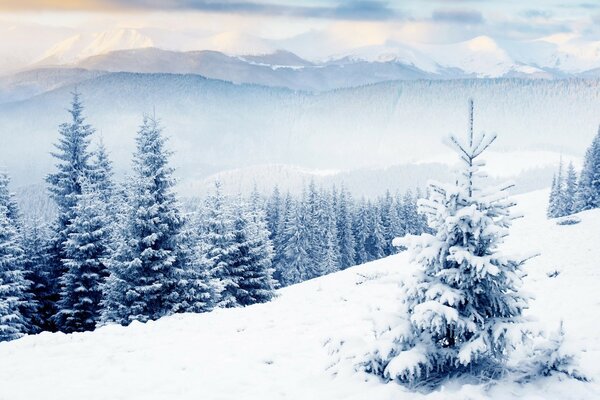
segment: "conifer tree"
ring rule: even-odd
[[[338,203],[336,211],[336,218],[338,238],[338,243],[340,254],[340,268],[344,269],[354,265],[355,259],[355,240],[352,228],[352,200],[350,195],[343,186],[340,191]]]
[[[290,261],[285,256],[285,248],[287,244],[287,238],[286,233],[288,229],[290,229],[295,217],[295,209],[296,205],[290,193],[288,191],[283,201],[282,213],[277,230],[278,233],[273,242],[275,253],[273,264],[275,270],[273,275],[280,285],[284,285],[284,278],[282,277],[288,268],[286,261]]]
[[[379,259],[385,256],[385,244],[384,230],[381,218],[381,213],[377,206],[373,205],[368,201],[368,222],[367,229],[368,231],[365,243],[366,251],[368,255],[368,261],[371,261]]]
[[[564,215],[570,215],[576,212],[575,204],[576,200],[577,192],[577,176],[572,162],[568,163],[567,171],[565,180],[564,195]]]
[[[182,312],[200,313],[211,311],[216,305],[220,295],[222,288],[218,280],[213,277],[205,261],[205,255],[206,247],[202,240],[202,231],[197,229],[198,223],[192,224],[189,217],[184,220],[185,222],[178,239],[179,244],[177,269],[175,271],[176,291],[178,294],[178,298],[171,311],[175,313]]]
[[[270,233],[270,238],[273,243],[276,243],[278,235],[280,235],[280,230],[282,222],[283,217],[283,201],[278,186],[275,186],[266,206],[266,212],[267,228]]]
[[[44,222],[37,218],[35,218],[24,225],[23,234],[23,248],[25,253],[24,262],[24,269],[26,279],[31,282],[30,287],[28,291],[31,297],[32,307],[27,309],[23,314],[28,323],[29,329],[29,333],[37,333],[50,330],[55,326],[52,319],[56,311],[54,287],[51,281],[52,277],[49,262],[49,232]]]
[[[61,277],[61,296],[58,303],[59,311],[55,317],[58,326],[65,332],[78,332],[94,330],[101,317],[102,286],[108,273],[106,265],[109,255],[109,242],[110,236],[108,216],[106,210],[109,204],[105,203],[97,186],[88,181],[81,184],[82,192],[78,197],[74,210],[74,217],[70,224],[70,231],[65,246],[66,257],[63,262],[67,269]]]
[[[355,240],[355,264],[358,265],[370,261],[367,242],[369,234],[369,214],[366,201],[362,198],[361,201],[357,206],[354,218],[353,228],[353,232]]]
[[[333,202],[333,198],[325,192],[321,192],[319,204],[318,223],[321,227],[321,234],[319,238],[321,245],[321,253],[318,261],[318,270],[314,272],[315,277],[320,276],[340,270],[340,250],[337,239],[338,235]]]
[[[6,174],[0,172],[0,341],[6,341],[16,339],[22,336],[30,330],[22,311],[29,309],[32,305],[28,293],[30,282],[25,279],[24,262],[24,256],[19,229],[18,210],[10,195],[8,188],[9,179]]]
[[[257,193],[255,192],[249,205],[239,203],[234,212],[233,231],[233,252],[231,256],[231,262],[230,269],[232,277],[236,284],[235,296],[236,304],[242,306],[269,301],[274,295],[274,287],[275,283],[272,278],[272,247],[268,237],[268,233],[262,212],[257,203]]]
[[[321,275],[322,267],[322,261],[326,251],[326,248],[324,227],[326,223],[326,210],[322,210],[322,196],[317,189],[315,182],[311,180],[307,188],[303,191],[302,202],[302,208],[306,214],[304,218],[304,222],[307,226],[308,253],[311,259],[310,267],[306,271],[310,279]]]
[[[563,162],[561,157],[559,164],[558,172],[556,178],[556,190],[554,198],[555,202],[553,206],[554,212],[554,218],[561,217],[565,215],[565,186],[563,168],[564,170]]]
[[[206,209],[207,210],[204,240],[206,248],[206,267],[213,277],[219,281],[222,288],[217,306],[227,308],[239,306],[236,295],[238,288],[238,283],[233,268],[235,252],[237,251],[237,245],[234,240],[234,224],[233,211],[223,195],[220,182],[215,180],[215,191],[208,197]]]
[[[418,202],[424,198],[419,187],[417,187],[416,192],[414,198],[415,209],[417,210],[417,218],[418,222],[417,227],[417,234],[426,233],[432,233],[428,225],[427,217],[425,213],[418,212]],[[429,190],[427,190],[425,198],[429,196]]]
[[[52,154],[57,161],[56,167],[57,171],[47,176],[46,181],[49,186],[49,191],[57,206],[58,216],[52,227],[53,234],[49,249],[50,257],[49,261],[50,277],[49,281],[53,287],[48,289],[53,294],[47,298],[47,304],[56,303],[60,296],[60,287],[58,283],[62,275],[67,269],[61,260],[66,259],[65,243],[67,242],[71,223],[74,218],[74,212],[78,196],[82,194],[81,185],[89,176],[90,166],[90,154],[88,150],[90,138],[94,131],[92,127],[86,123],[83,114],[84,108],[78,92],[74,92],[69,112],[71,120],[59,126],[59,139],[55,150]],[[46,323],[51,331],[56,329],[51,320]]]
[[[404,228],[405,234],[416,235],[420,234],[422,232],[421,227],[421,223],[417,205],[416,197],[414,197],[410,188],[404,195],[402,201],[403,212],[404,222]]]
[[[393,254],[395,250],[392,244],[393,239],[397,237],[396,232],[398,224],[398,219],[394,214],[394,200],[389,190],[387,190],[383,198],[379,199],[377,206],[378,211],[379,211],[384,242],[383,248],[383,252],[385,256]]]
[[[559,191],[559,187],[557,183],[557,178],[555,173],[552,179],[551,190],[550,190],[548,206],[547,211],[547,218],[554,218],[558,216],[558,203],[560,195]]]
[[[589,148],[587,149],[584,161],[584,165],[580,176],[577,195],[576,206],[577,211],[582,211],[596,208],[600,208],[600,127],[598,133]]]
[[[304,208],[304,202],[299,202],[287,208],[286,222],[283,234],[283,254],[279,266],[279,271],[280,283],[284,286],[286,286],[304,281],[313,277],[312,270],[314,261],[311,255],[311,244],[310,239],[312,232],[306,220],[308,215]]]
[[[185,265],[185,258],[181,256],[182,246],[180,239],[183,222],[173,190],[174,180],[172,176],[173,170],[168,164],[169,152],[166,148],[166,140],[157,119],[145,116],[136,136],[136,150],[133,161],[134,174],[128,196],[128,213],[117,248],[109,264],[110,275],[104,288],[103,321],[113,321],[125,325],[134,320],[145,321],[156,319],[173,312],[182,311],[180,304],[184,299],[186,293],[181,293],[180,274],[192,266]]]
[[[258,192],[255,187],[249,205],[249,227],[251,242],[251,254],[256,267],[255,268],[257,279],[258,293],[254,296],[257,302],[264,302],[270,300],[274,294],[273,290],[277,286],[277,282],[273,279],[274,267],[273,269],[274,246],[271,240],[266,216],[265,207]]]
[[[108,155],[108,153],[103,141],[101,139],[97,147],[93,154],[94,157],[91,163],[90,170],[90,180],[96,190],[99,194],[102,201],[108,204],[113,200],[113,196],[115,193],[115,186],[113,179],[114,174],[113,171],[112,163]]]
[[[458,154],[462,162],[461,173],[454,185],[431,183],[429,199],[421,202],[421,210],[427,214],[429,223],[435,233],[409,237],[405,241],[420,268],[415,277],[416,282],[406,285],[406,310],[409,320],[407,324],[392,329],[381,336],[382,345],[365,364],[367,370],[410,385],[428,382],[434,384],[454,373],[472,373],[479,375],[503,363],[511,330],[518,321],[528,301],[519,293],[521,262],[506,257],[498,249],[511,223],[510,207],[514,205],[507,197],[506,190],[513,185],[482,189],[478,181],[484,177],[478,169],[485,164],[477,158],[495,139],[496,135],[473,135],[473,108],[470,102],[470,126],[466,144],[451,135],[449,143]]]

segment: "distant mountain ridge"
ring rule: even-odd
[[[54,66],[102,69],[109,71],[195,73],[210,77],[239,82],[265,84],[296,89],[325,90],[346,86],[356,86],[388,79],[496,78],[507,77],[540,78],[552,79],[567,77],[598,75],[596,70],[600,68],[600,41],[595,41],[574,33],[560,33],[535,39],[515,40],[482,35],[455,42],[435,43],[396,41],[387,41],[381,44],[340,50],[340,53],[317,59],[302,57],[302,48],[308,44],[319,47],[319,41],[327,39],[317,33],[302,38],[274,40],[231,32],[201,38],[197,41],[141,28],[117,28],[111,30],[74,35],[60,40],[49,47],[25,68],[29,69]],[[336,83],[316,85],[314,74],[329,82],[335,74],[327,67],[344,65],[349,71],[334,68],[335,73],[342,74],[347,78]],[[283,69],[277,76],[268,75],[251,80],[260,68]],[[322,75],[304,71],[295,75],[287,73],[286,68],[303,69],[326,69]],[[135,56],[141,57],[137,63],[130,60]],[[368,74],[384,76],[368,79]],[[295,84],[290,79],[308,81]],[[152,69],[144,66],[143,62],[150,62]],[[389,64],[396,65],[395,70],[390,71]],[[178,62],[184,62],[182,68],[176,67]],[[216,68],[226,68],[219,74]],[[294,49],[301,52],[294,55]]]
[[[105,63],[119,68],[118,71],[144,72],[141,59],[137,64],[129,62],[123,64],[123,55],[112,54],[131,51],[158,66],[152,56],[158,56],[162,64],[151,72],[170,72],[177,67],[163,62],[162,57],[155,52],[151,56],[136,50],[155,48],[177,55],[172,63],[193,58],[206,51],[218,53],[228,60],[208,63],[206,67],[198,67],[188,72],[223,79],[214,72],[225,62],[225,79],[234,82],[254,83],[288,87],[294,89],[325,90],[377,82],[388,79],[498,78],[511,77],[552,79],[570,77],[597,77],[600,66],[600,42],[581,33],[560,33],[529,39],[510,39],[496,35],[483,35],[466,37],[460,41],[421,42],[393,39],[381,43],[352,48],[341,44],[337,53],[327,54],[318,50],[322,43],[331,43],[327,32],[316,31],[289,38],[269,39],[235,31],[189,36],[170,31],[142,28],[121,27],[102,31],[79,33],[70,32],[50,37],[28,55],[18,56],[14,51],[4,50],[4,72],[45,67],[69,67]],[[258,67],[282,70],[274,77],[268,74],[254,82],[250,79]],[[327,69],[320,75],[314,71],[289,74],[286,69]],[[342,74],[344,78],[327,85],[336,74]],[[346,69],[326,68],[345,65]]]
[[[197,74],[208,78],[229,81],[235,83],[246,83],[274,87],[283,87],[295,90],[316,91],[324,91],[394,80],[437,79],[448,79],[458,77],[455,71],[441,69],[435,73],[426,72],[414,66],[395,61],[385,62],[374,62],[362,60],[340,59],[318,64],[305,60],[290,52],[280,51],[265,55],[230,56],[220,52],[207,50],[183,52],[168,51],[155,48],[136,49],[116,51],[87,58],[75,64],[75,68],[113,72],[167,73],[184,74]]]
[[[466,129],[466,103],[470,96],[476,100],[476,127],[478,131],[498,132],[500,145],[507,149],[546,149],[565,154],[581,155],[596,132],[600,113],[600,80],[567,79],[563,80],[491,79],[449,80],[403,80],[315,93],[258,85],[238,84],[206,78],[193,74],[105,73],[88,76],[89,71],[77,70],[82,80],[74,82],[58,73],[55,80],[67,82],[51,90],[0,105],[0,165],[7,166],[17,185],[39,182],[52,168],[53,161],[49,153],[57,139],[57,127],[69,117],[66,111],[74,89],[81,93],[86,107],[85,115],[109,148],[117,170],[127,172],[134,147],[134,138],[143,114],[155,110],[163,122],[170,140],[169,145],[176,153],[174,160],[181,180],[197,181],[220,171],[263,164],[284,164],[319,170],[351,170],[370,167],[383,167],[439,157],[447,151],[440,140],[450,132],[458,133]],[[50,69],[43,72],[53,77],[58,71]]]
[[[512,57],[494,41],[486,37],[482,37],[453,45],[445,45],[443,49],[430,46],[438,55],[437,61],[420,52],[405,48],[388,49],[380,48],[360,50],[357,54],[343,55],[318,62],[306,60],[293,53],[281,50],[261,55],[230,55],[212,50],[188,51],[173,51],[150,47],[117,50],[88,57],[66,64],[51,65],[62,68],[75,68],[111,72],[197,74],[208,78],[229,81],[235,83],[246,83],[308,91],[325,91],[395,80],[430,80],[492,78],[556,79],[571,78],[600,78],[600,67],[579,72],[566,72],[555,66],[541,66],[514,61]]]

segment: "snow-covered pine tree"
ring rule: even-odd
[[[179,256],[180,248],[180,234],[183,223],[173,189],[175,181],[172,176],[173,170],[168,164],[169,152],[166,148],[166,140],[162,134],[162,129],[156,119],[145,116],[136,136],[136,150],[133,160],[134,175],[131,179],[130,193],[126,196],[129,202],[127,207],[128,213],[117,248],[109,264],[110,275],[104,288],[104,300],[103,321],[117,322],[124,325],[128,324],[134,320],[144,321],[153,320],[169,314],[179,309],[179,303],[185,294],[179,292],[180,269],[187,268]]]
[[[589,148],[587,149],[584,161],[584,165],[580,176],[576,204],[575,208],[579,211],[582,211],[596,208],[600,208],[600,127],[598,132]]]
[[[327,227],[327,211],[323,209],[323,193],[319,192],[314,181],[312,178],[307,188],[303,191],[302,200],[303,205],[302,207],[305,213],[304,222],[307,225],[308,253],[311,259],[310,268],[305,272],[309,275],[306,279],[314,278],[323,275],[324,268],[322,264],[327,250],[326,245],[326,233],[324,227]]]
[[[339,195],[336,212],[337,233],[338,235],[337,243],[339,248],[340,256],[340,268],[345,269],[353,265],[355,260],[355,241],[352,229],[352,218],[353,202],[350,194],[342,185]]]
[[[86,124],[83,115],[84,108],[78,92],[74,92],[69,112],[71,120],[59,126],[59,141],[55,146],[57,150],[51,154],[57,161],[56,167],[57,171],[47,176],[46,181],[49,186],[49,191],[57,206],[57,219],[51,228],[53,233],[49,249],[50,259],[49,267],[51,276],[49,282],[54,286],[48,290],[53,293],[47,300],[49,304],[53,302],[57,302],[60,296],[60,288],[58,284],[60,277],[66,270],[62,260],[66,258],[64,245],[67,241],[71,222],[74,217],[73,213],[75,209],[77,199],[81,192],[81,182],[88,178],[90,167],[90,154],[88,150],[90,138],[94,131],[90,125]],[[49,320],[47,324],[50,330],[58,328]]]
[[[564,211],[565,215],[570,215],[576,212],[575,204],[577,192],[577,175],[574,167],[572,162],[569,162],[567,169],[565,180],[564,193]]]
[[[412,191],[409,188],[404,195],[402,201],[405,234],[418,235],[423,232],[422,229],[422,223],[421,218],[418,211],[417,201],[417,197],[413,195]]]
[[[381,212],[378,207],[370,202],[367,202],[368,210],[368,214],[367,237],[365,243],[366,251],[368,255],[368,261],[371,261],[379,259],[385,256],[385,244],[384,230],[381,219]]]
[[[215,181],[215,190],[207,198],[206,210],[205,231],[203,239],[206,253],[205,258],[206,267],[213,277],[219,281],[222,289],[218,303],[218,307],[235,307],[239,306],[236,295],[238,288],[238,283],[233,270],[232,272],[233,257],[237,249],[237,245],[234,241],[234,222],[232,210],[221,190],[221,185],[219,181]]]
[[[556,174],[554,174],[552,180],[548,203],[547,213],[546,214],[548,218],[553,218],[557,217],[558,213],[558,200],[560,195],[559,190],[557,183],[557,179]]]
[[[313,267],[314,261],[311,255],[311,230],[306,221],[307,215],[304,202],[292,202],[287,208],[284,231],[283,232],[282,248],[283,252],[281,260],[277,266],[280,282],[282,286],[286,286],[304,281],[312,277],[311,271]]]
[[[65,246],[65,256],[63,263],[67,269],[61,277],[61,289],[60,298],[58,302],[59,310],[54,318],[63,332],[80,332],[94,330],[101,317],[102,286],[108,274],[106,265],[109,256],[110,224],[106,209],[109,205],[104,201],[101,190],[89,180],[81,184],[82,192],[78,197],[73,212],[74,217],[70,223],[69,234]]]
[[[564,169],[563,162],[561,157],[557,174],[552,186],[550,197],[550,201],[547,214],[550,218],[554,218],[561,217],[567,215],[566,208],[566,203],[567,201],[565,193],[565,179],[563,171]]]
[[[452,374],[471,373],[481,377],[491,370],[498,371],[506,355],[507,342],[528,301],[518,292],[521,282],[520,269],[522,262],[509,259],[497,249],[506,235],[512,220],[510,208],[514,204],[506,198],[509,184],[498,188],[481,189],[478,181],[485,176],[478,169],[485,164],[477,159],[495,139],[495,135],[473,135],[473,109],[470,102],[470,127],[465,144],[451,135],[449,143],[458,154],[462,163],[460,174],[455,184],[430,183],[430,198],[420,202],[420,209],[427,214],[429,223],[435,233],[409,237],[404,240],[420,268],[415,277],[416,283],[405,286],[408,321],[383,333],[380,337],[378,347],[364,365],[367,370],[391,380],[397,380],[408,385],[435,385]]]
[[[267,228],[270,233],[270,238],[273,243],[276,243],[278,240],[278,236],[280,233],[280,227],[282,226],[283,212],[283,200],[278,186],[275,186],[272,193],[267,202],[266,207],[266,212]]]
[[[250,204],[245,204],[241,199],[235,208],[233,226],[233,235],[234,251],[231,255],[230,271],[237,285],[235,296],[237,305],[244,306],[269,301],[274,295],[275,282],[272,277],[272,246],[269,239],[263,212],[258,203],[258,193],[254,192],[251,199]]]
[[[11,220],[15,227],[15,228],[19,234],[22,228],[21,213],[19,207],[15,198],[14,194],[10,192],[9,188],[10,182],[10,177],[6,172],[0,171],[0,203],[5,205],[7,212],[7,217]]]
[[[353,220],[353,233],[355,240],[355,265],[363,264],[369,261],[369,254],[367,250],[367,243],[369,232],[369,213],[365,199],[363,197],[357,206]]]
[[[284,285],[282,276],[288,267],[286,263],[285,250],[287,237],[286,236],[286,230],[290,228],[292,220],[295,216],[295,212],[292,212],[297,205],[289,192],[287,192],[283,200],[281,213],[282,213],[277,229],[278,234],[275,237],[273,242],[275,255],[273,260],[274,272],[274,278],[280,285]]]
[[[426,196],[423,196],[421,190],[418,186],[414,198],[415,210],[417,210],[416,218],[418,222],[416,226],[417,229],[415,234],[428,233],[432,233],[430,228],[429,228],[426,214],[418,212],[418,202],[422,199],[428,197],[429,193],[429,188],[426,192]]]
[[[115,193],[115,186],[113,180],[113,176],[114,176],[112,164],[105,146],[103,140],[100,140],[97,148],[93,154],[94,157],[91,163],[90,170],[90,181],[94,186],[95,190],[100,194],[101,200],[108,204],[113,200],[113,196]]]
[[[30,330],[22,312],[33,306],[31,299],[28,293],[30,282],[25,279],[24,262],[24,255],[18,223],[18,210],[8,190],[9,177],[4,173],[0,173],[0,341],[6,341],[16,339],[22,336]]]
[[[49,265],[49,253],[48,253],[50,233],[42,220],[38,218],[34,218],[24,224],[23,233],[23,248],[25,252],[24,265],[25,276],[27,280],[31,282],[28,292],[31,298],[33,307],[24,312],[23,315],[27,321],[30,329],[28,333],[37,333],[44,331],[51,330],[54,325],[52,318],[56,311],[54,286],[50,281],[52,277]]]
[[[383,198],[379,198],[377,208],[379,210],[382,229],[383,232],[384,244],[383,248],[385,256],[392,255],[396,250],[392,244],[393,238],[400,236],[397,231],[399,224],[399,217],[395,214],[394,203],[394,199],[389,190],[387,190]]]
[[[208,269],[205,260],[205,244],[202,240],[203,231],[197,228],[199,224],[197,220],[192,223],[192,218],[188,216],[184,221],[184,225],[178,237],[179,248],[177,252],[178,261],[176,270],[175,270],[178,298],[173,307],[172,312],[176,313],[181,312],[201,313],[211,311],[215,307],[220,295],[221,286],[218,280],[213,277]]]
[[[258,192],[255,187],[251,197],[249,213],[249,228],[252,240],[251,253],[255,261],[258,280],[257,285],[260,290],[254,297],[257,302],[264,302],[270,300],[274,295],[274,289],[277,285],[277,281],[273,280],[274,267],[273,269],[274,246],[270,238],[266,216],[265,206]]]
[[[403,202],[403,197],[399,191],[395,194],[391,212],[393,214],[392,218],[395,222],[395,226],[393,231],[395,235],[392,240],[392,244],[394,247],[394,252],[404,251],[406,248],[402,246],[396,246],[394,243],[394,239],[400,237],[404,237],[408,232],[407,220],[406,209]]]
[[[321,253],[319,259],[317,260],[318,268],[315,272],[315,276],[320,276],[340,270],[340,251],[337,239],[338,238],[337,225],[334,208],[332,194],[322,191],[319,197],[319,205],[318,209],[317,220],[321,227],[321,234],[319,240],[322,240]]]

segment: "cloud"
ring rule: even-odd
[[[447,10],[434,10],[432,14],[432,19],[437,22],[442,22],[466,24],[478,24],[483,23],[484,20],[481,12],[474,10],[451,9]]]
[[[553,16],[553,13],[547,10],[531,9],[523,11],[519,14],[527,18],[539,18],[548,19]]]
[[[600,8],[600,4],[592,3],[580,3],[575,6],[576,7],[584,9],[595,9]]]
[[[287,4],[271,2],[263,2],[247,0],[121,0],[4,0],[0,5],[0,10],[35,10],[44,9],[48,10],[99,11],[132,10],[147,10],[178,11],[191,10],[218,13],[283,16],[306,18],[335,19],[346,20],[387,20],[403,18],[403,14],[396,9],[389,6],[387,2],[379,0],[340,0],[336,3],[324,1],[324,5],[303,5],[302,0],[296,0]]]

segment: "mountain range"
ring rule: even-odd
[[[74,89],[82,93],[87,121],[98,131],[95,140],[102,136],[118,171],[127,172],[134,147],[134,138],[143,114],[156,112],[170,138],[169,147],[175,151],[174,163],[186,185],[201,180],[219,171],[268,164],[295,165],[310,169],[343,171],[435,160],[448,152],[441,141],[449,132],[460,133],[467,128],[467,100],[470,96],[476,100],[476,129],[500,134],[496,149],[504,151],[549,149],[555,164],[559,153],[581,156],[596,132],[600,110],[600,81],[593,79],[538,80],[522,79],[418,80],[395,81],[315,93],[259,85],[239,84],[207,78],[194,74],[166,74],[113,72],[96,72],[80,69],[72,70],[73,76],[62,70],[50,69],[22,74],[21,99],[0,104],[0,163],[8,167],[16,182],[24,184],[38,182],[52,169],[53,161],[49,154],[58,137],[57,127],[68,118],[67,109]],[[518,153],[517,159],[529,160],[529,153]],[[46,84],[36,86],[32,84],[36,79]]]
[[[239,83],[250,83],[304,90],[326,90],[372,83],[388,80],[411,79],[488,78],[512,77],[535,78],[598,77],[600,69],[600,41],[585,40],[574,34],[556,34],[534,40],[521,41],[498,39],[488,36],[479,36],[460,42],[443,44],[395,42],[353,49],[321,59],[306,59],[288,50],[295,46],[290,41],[270,42],[261,41],[260,45],[252,44],[257,38],[235,36],[214,38],[218,42],[246,43],[251,54],[246,54],[236,47],[227,52],[215,51],[211,40],[200,41],[196,46],[208,46],[203,49],[181,40],[166,42],[153,37],[152,32],[134,29],[122,28],[109,31],[74,35],[55,43],[29,63],[21,66],[21,71],[47,67],[81,68],[117,72],[192,73]]]
[[[486,36],[453,45],[430,45],[429,50],[406,45],[364,48],[324,60],[308,60],[288,51],[278,50],[263,54],[235,55],[209,50],[174,51],[158,49],[153,40],[134,30],[121,30],[110,34],[73,37],[48,51],[28,69],[0,77],[0,165],[7,166],[18,184],[38,183],[53,165],[49,153],[57,137],[56,127],[68,117],[65,112],[74,89],[82,93],[88,118],[110,149],[118,171],[127,171],[135,133],[143,114],[156,110],[171,140],[182,188],[189,196],[206,189],[216,175],[229,184],[232,191],[250,185],[249,173],[262,176],[264,189],[277,177],[292,182],[292,190],[315,175],[324,183],[344,184],[358,188],[366,195],[378,194],[385,187],[403,189],[423,183],[426,175],[443,176],[445,166],[432,166],[430,170],[399,166],[438,159],[444,153],[441,137],[465,129],[467,98],[476,99],[476,129],[499,132],[503,154],[495,163],[504,167],[523,165],[508,176],[512,177],[530,169],[536,169],[522,179],[532,189],[548,181],[560,154],[581,156],[596,130],[600,113],[598,69],[582,69],[594,66],[594,44],[576,70],[574,58],[561,58],[563,53],[552,54],[552,40],[564,47],[575,38],[555,38],[536,44],[538,58],[545,54],[545,67],[515,62],[516,47],[504,47]],[[536,156],[521,150],[550,150],[541,156],[547,162],[537,166]],[[322,171],[342,171],[324,176]],[[386,176],[384,185],[378,177]]]

